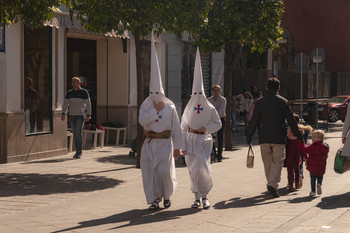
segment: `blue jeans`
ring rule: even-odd
[[[84,125],[84,121],[85,121],[83,116],[71,116],[70,114],[69,119],[69,120],[73,133],[74,140],[76,151],[77,152],[82,152],[82,130]]]
[[[310,172],[311,187],[311,191],[314,192],[316,191],[316,181],[317,179],[317,183],[321,185],[322,185],[323,176],[318,176],[312,175]]]
[[[238,128],[236,119],[237,115],[237,112],[231,112],[231,129],[234,128],[237,130],[238,130]]]

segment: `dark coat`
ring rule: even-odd
[[[299,147],[306,156],[307,160],[307,164],[306,168],[311,174],[316,176],[320,176],[324,175],[326,168],[326,161],[328,156],[329,148],[328,144],[324,143],[321,141],[316,141],[309,146],[305,146],[303,143],[299,143]]]
[[[268,91],[266,95],[256,101],[255,107],[252,118],[249,125],[247,133],[247,143],[250,144],[254,133],[257,127],[258,128],[259,144],[269,143],[270,144],[286,144],[286,119],[295,136],[302,142],[303,138],[295,120],[289,107],[288,102],[285,98],[281,97],[277,92]]]

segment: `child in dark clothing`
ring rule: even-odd
[[[298,145],[299,140],[297,138],[293,133],[290,127],[288,127],[287,134],[286,154],[285,165],[287,167],[288,179],[288,187],[290,192],[292,192],[300,188],[300,169],[301,159],[300,155],[301,151]],[[294,190],[293,183],[295,180],[295,188]]]
[[[288,187],[290,192],[295,191],[295,189],[299,189],[302,187],[303,171],[303,154],[298,146],[298,141],[293,133],[289,127],[287,133],[286,156],[286,158],[284,162],[284,166],[287,167],[288,179]],[[308,125],[304,126],[305,125],[300,124],[300,119],[299,114],[293,112],[293,115],[303,136],[305,145],[307,142],[308,133],[312,131],[312,127]],[[295,180],[295,188],[292,186]]]
[[[307,164],[306,169],[310,171],[311,187],[310,197],[316,196],[316,189],[318,195],[322,195],[322,186],[323,176],[325,173],[327,156],[328,158],[329,147],[327,143],[323,142],[324,138],[324,130],[316,130],[312,132],[312,143],[309,147],[300,142],[299,147],[306,157]],[[315,188],[316,184],[317,180],[317,189]]]

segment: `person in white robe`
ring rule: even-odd
[[[191,190],[194,194],[195,200],[191,207],[196,208],[200,207],[200,197],[202,200],[203,208],[208,209],[210,205],[207,195],[208,195],[213,186],[211,165],[210,160],[210,156],[213,145],[213,140],[211,135],[220,129],[222,125],[218,114],[215,108],[207,99],[204,91],[202,73],[199,49],[197,49],[195,64],[194,79],[191,98],[186,106],[182,117],[181,126],[183,134],[186,139],[186,150],[182,154],[186,154],[185,158],[191,181]]]
[[[184,149],[185,145],[181,130],[179,118],[174,103],[165,96],[162,84],[158,60],[155,48],[154,38],[152,32],[151,57],[151,67],[150,90],[149,96],[141,105],[139,113],[139,123],[144,127],[146,137],[142,146],[140,162],[143,181],[143,185],[147,203],[150,204],[149,210],[159,209],[159,203],[164,199],[163,203],[165,208],[170,207],[171,203],[170,198],[177,186],[174,158],[177,159],[180,155],[180,149]]]

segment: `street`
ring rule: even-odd
[[[212,232],[311,232],[349,232],[350,206],[350,172],[339,175],[332,170],[336,152],[341,146],[341,131],[343,123],[339,122],[330,124],[325,141],[331,146],[323,183],[323,195],[309,198],[310,186],[309,172],[304,168],[304,177],[303,187],[298,191],[289,193],[287,187],[287,170],[283,168],[279,191],[282,197],[274,198],[266,192],[266,183],[256,135],[254,139],[255,164],[253,169],[246,168],[245,163],[248,148],[245,144],[244,127],[240,125],[240,133],[233,133],[234,151],[224,151],[224,162],[212,164],[213,172],[214,186],[208,197],[212,207],[208,210],[189,208],[195,199],[190,190],[190,181],[188,171],[181,158],[176,161],[178,188],[172,198],[172,207],[164,210],[162,202],[160,210],[150,211],[146,202],[142,185],[141,170],[135,167],[136,158],[129,157],[130,147],[105,147],[101,149],[85,151],[81,160],[72,159],[73,154],[46,159],[0,165],[0,233],[30,232],[36,233],[47,232]]]

